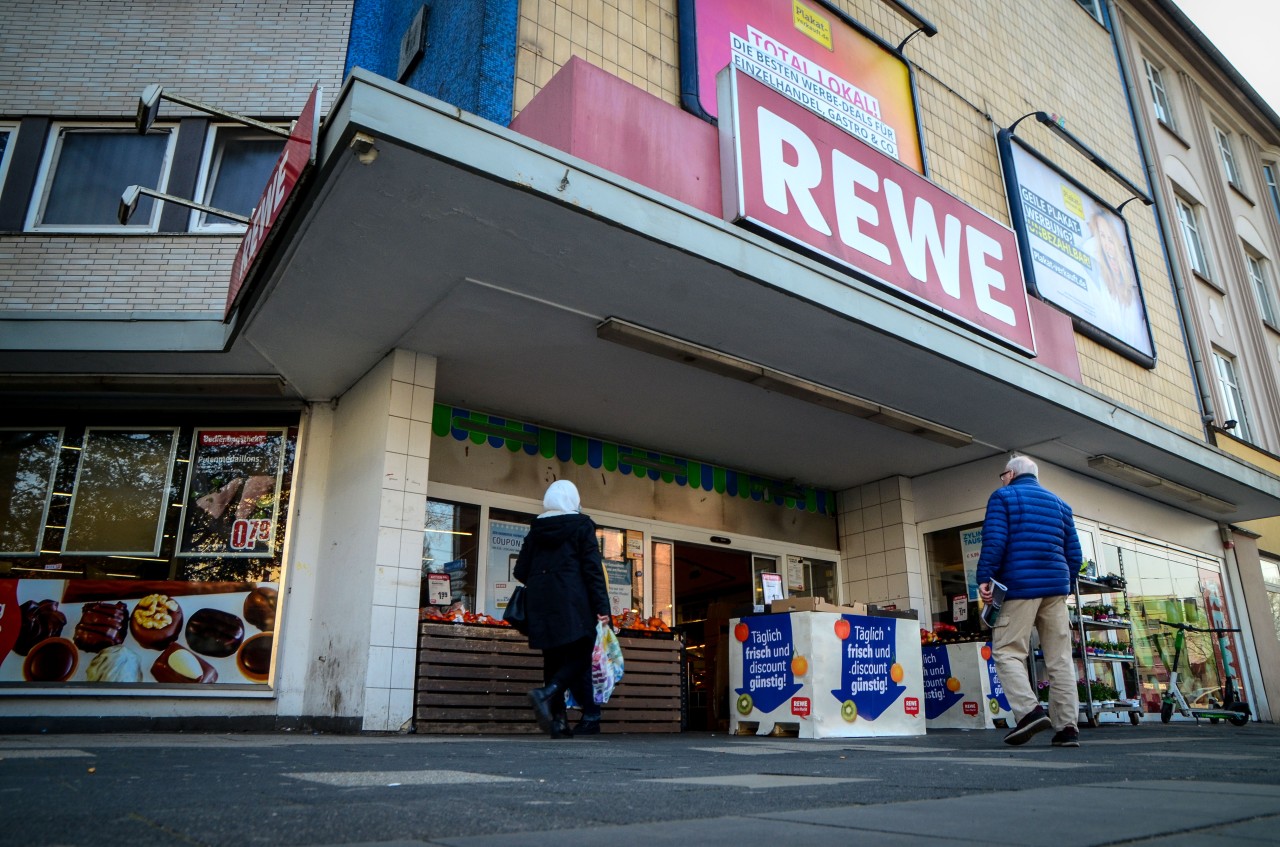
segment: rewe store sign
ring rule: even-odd
[[[746,75],[729,68],[721,74],[719,110],[726,219],[746,223],[781,236],[857,272],[861,276],[937,309],[1029,354],[1036,353],[1015,233],[1009,228],[974,209],[920,175]]]

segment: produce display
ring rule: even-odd
[[[965,643],[986,641],[990,636],[982,633],[961,632],[954,625],[943,622],[936,622],[932,630],[924,628],[920,629],[921,646],[943,643]]]
[[[507,622],[481,612],[472,612],[457,608],[435,607],[425,607],[420,612],[420,621],[448,622],[473,625],[510,627]],[[630,610],[620,615],[614,615],[611,619],[613,627],[619,631],[670,632],[670,626],[659,617],[642,618],[638,613]]]

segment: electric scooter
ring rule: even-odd
[[[1191,708],[1178,686],[1178,667],[1185,642],[1185,632],[1210,633],[1217,635],[1232,632],[1241,632],[1240,628],[1201,628],[1187,624],[1160,620],[1161,624],[1178,630],[1174,643],[1175,650],[1167,690],[1163,696],[1161,708],[1161,721],[1166,724],[1170,721],[1175,710],[1184,717],[1192,717],[1198,723],[1201,718],[1207,718],[1214,725],[1220,720],[1226,720],[1234,726],[1244,726],[1250,720],[1250,707],[1239,699],[1234,684],[1234,675],[1228,662],[1226,670],[1226,686],[1222,705],[1212,700],[1209,708]]]

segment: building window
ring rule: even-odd
[[[1238,171],[1232,150],[1230,134],[1215,125],[1214,129],[1220,156],[1228,182],[1238,188],[1241,184]]]
[[[171,159],[174,134],[169,128],[156,128],[144,136],[127,127],[79,127],[64,126],[55,128],[38,177],[37,198],[28,222],[28,229],[71,231],[121,230],[117,212],[122,192],[132,184],[163,191]],[[157,203],[144,195],[127,229],[154,230],[158,218]]]
[[[1080,6],[1094,18],[1098,22],[1105,25],[1105,21],[1103,15],[1101,0],[1077,0]]]
[[[218,126],[211,129],[197,191],[202,203],[219,209],[249,216],[260,199],[283,146],[285,139],[256,129],[241,127]],[[242,231],[243,225],[221,216],[194,211],[191,222],[192,231]]]
[[[1278,639],[1280,636],[1280,563],[1271,560],[1261,559],[1261,568],[1265,587],[1267,592],[1273,619],[1274,628]]]
[[[0,123],[0,189],[3,188],[5,177],[7,171],[9,158],[8,154],[16,133],[16,126]]]
[[[1191,266],[1193,270],[1206,278],[1211,278],[1207,254],[1199,230],[1199,218],[1197,210],[1189,201],[1179,197],[1177,201],[1178,216]]]
[[[1237,437],[1247,441],[1252,441],[1251,430],[1243,394],[1240,388],[1235,359],[1216,351],[1213,355],[1223,406],[1221,410],[1221,419],[1224,427],[1228,421],[1234,420],[1237,425],[1229,430]]]
[[[1264,178],[1270,199],[1273,205],[1273,210],[1279,220],[1280,218],[1280,191],[1277,187],[1276,174],[1276,165],[1272,163],[1265,163],[1262,169]]]
[[[1155,112],[1157,119],[1171,128],[1175,127],[1172,111],[1167,92],[1160,69],[1144,58],[1144,65]]]
[[[1268,269],[1263,259],[1257,257],[1246,251],[1246,261],[1251,282],[1258,300],[1260,310],[1265,321],[1273,326],[1277,325],[1275,306]]]

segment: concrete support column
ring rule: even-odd
[[[927,616],[922,556],[918,546],[915,511],[910,478],[896,476],[841,492],[837,495],[843,599],[882,606],[894,605],[899,609],[915,609]]]

